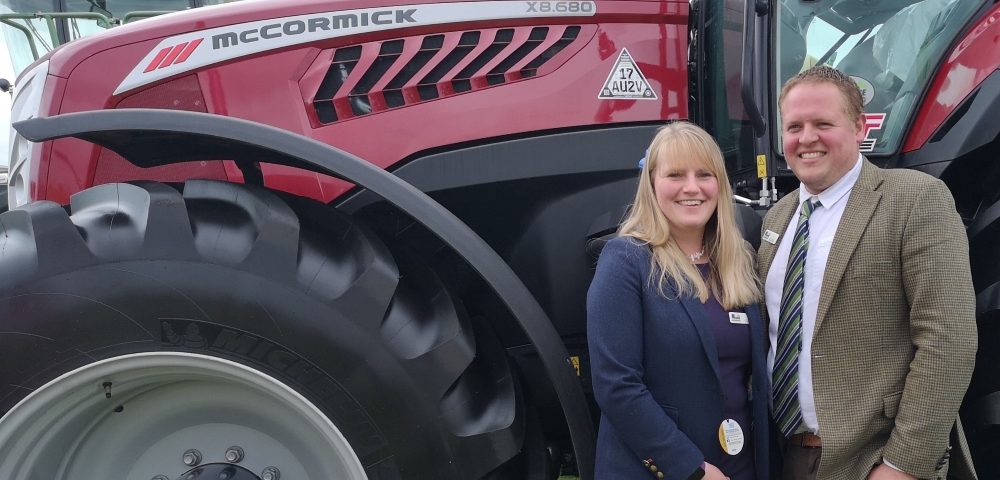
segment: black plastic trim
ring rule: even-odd
[[[38,142],[67,137],[79,138],[111,149],[141,168],[187,161],[224,158],[280,164],[331,175],[360,185],[376,193],[423,225],[450,246],[482,276],[512,313],[536,348],[560,401],[571,436],[581,478],[593,479],[596,438],[587,402],[566,349],[553,325],[534,297],[506,263],[473,231],[450,212],[418,189],[387,172],[349,153],[297,134],[265,125],[235,118],[194,112],[147,109],[128,109],[84,112],[27,120],[14,124],[14,128],[27,139]]]
[[[474,145],[426,155],[412,160],[393,170],[393,174],[424,192],[433,192],[463,187],[560,175],[619,171],[629,175],[638,175],[638,164],[644,150],[660,125],[634,125],[606,129],[551,133],[541,136],[492,141],[484,145]],[[336,207],[351,214],[381,199],[372,192],[362,189],[337,201]],[[623,150],[623,146],[633,146],[634,151]],[[453,165],[463,165],[463,169],[456,169]]]
[[[752,64],[756,57],[755,40],[757,35],[756,22],[756,16],[762,14],[757,10],[759,6],[748,3],[744,6],[744,19],[743,54],[741,64],[741,98],[746,112],[753,127],[756,137],[762,137],[765,133],[765,121],[754,94],[754,70]]]

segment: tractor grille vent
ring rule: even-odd
[[[331,66],[320,85],[313,102],[319,121],[326,124],[354,117],[537,76],[540,68],[577,39],[581,30],[580,26],[552,26],[491,29],[420,36],[339,48],[334,51]]]

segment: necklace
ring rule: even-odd
[[[691,254],[686,255],[691,261],[693,263],[699,260],[704,254],[704,246],[702,246],[701,250]]]

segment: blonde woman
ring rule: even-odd
[[[719,147],[705,131],[684,121],[662,127],[651,142],[631,211],[614,238],[603,249],[588,296],[588,331],[594,392],[602,413],[598,434],[596,480],[655,478],[768,480],[768,401],[770,388],[765,361],[765,329],[756,302],[761,298],[750,249],[737,229],[730,188]]]

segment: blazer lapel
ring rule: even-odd
[[[696,297],[690,295],[680,296],[680,301],[687,313],[697,332],[705,353],[717,380],[721,383],[720,368],[718,362],[718,349],[708,323],[707,315],[705,311],[704,306]]]
[[[766,336],[765,325],[761,317],[759,308],[750,308],[753,306],[749,306],[745,309],[748,316],[750,329],[751,343],[753,344]],[[764,353],[766,356],[766,348]]]
[[[836,232],[827,260],[816,316],[813,338],[817,336],[837,288],[844,274],[847,265],[883,194],[877,190],[883,180],[880,170],[865,158],[859,178],[852,190]]]
[[[786,230],[797,207],[797,201],[791,201],[783,203],[779,202],[769,213],[764,223],[764,233],[770,231],[776,233],[778,236],[774,244],[762,239],[759,249],[758,258],[758,266],[761,282],[765,281],[770,268],[773,262],[776,251],[781,242]],[[798,199],[798,189],[786,195],[790,196],[794,199]],[[766,307],[761,308],[766,312]],[[761,302],[762,307],[764,302]]]

